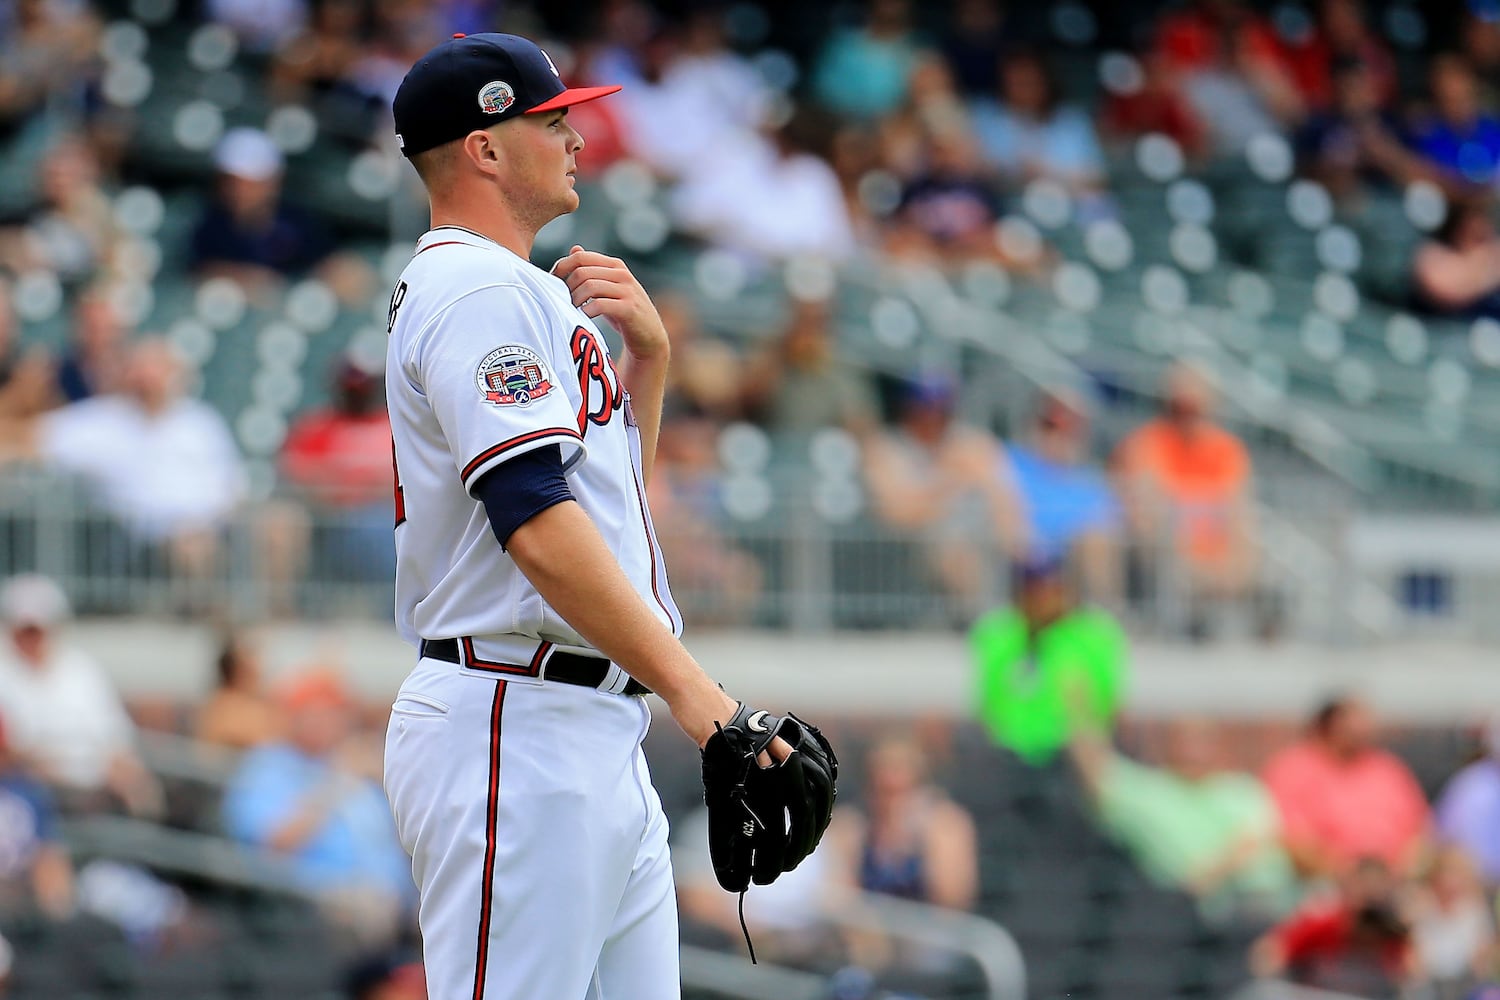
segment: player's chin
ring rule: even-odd
[[[572,213],[578,209],[580,205],[580,198],[577,192],[570,185],[567,190],[561,194],[558,202],[560,214]]]

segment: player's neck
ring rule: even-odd
[[[435,229],[444,226],[451,226],[471,231],[491,240],[525,260],[529,260],[536,233],[535,229],[517,222],[503,206],[492,206],[477,210],[473,207],[452,205],[434,201],[431,207],[431,219],[430,228]]]

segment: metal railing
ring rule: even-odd
[[[732,470],[714,483],[722,509],[664,516],[658,526],[679,605],[694,626],[772,627],[805,631],[950,629],[1008,598],[1007,562],[999,544],[941,529],[923,538],[886,529],[856,509],[867,500],[858,481],[843,482],[842,509],[819,491],[823,482],[798,465],[761,470],[753,490]],[[166,545],[142,541],[99,509],[78,481],[29,468],[0,472],[0,576],[37,571],[59,580],[82,615],[215,616],[248,621],[267,616],[388,618],[393,603],[391,535],[378,517],[307,508],[285,499],[246,505],[215,534],[212,560],[195,575],[174,564]],[[1264,586],[1282,610],[1282,633],[1331,642],[1439,633],[1491,639],[1495,627],[1487,611],[1500,591],[1500,518],[1361,514],[1335,491],[1267,483],[1258,520]],[[1153,588],[1123,610],[1127,622],[1164,636],[1178,635],[1189,609],[1185,578],[1169,552],[1151,554]],[[955,553],[978,566],[977,583],[965,594],[944,583],[942,560]],[[770,505],[744,510],[741,489],[773,498]]]

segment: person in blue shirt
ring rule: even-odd
[[[918,48],[911,26],[911,5],[908,0],[869,0],[866,24],[856,29],[844,29],[835,33],[819,55],[813,74],[813,90],[822,105],[836,114],[866,120],[873,120],[896,111],[907,97],[911,73],[918,57]]]
[[[1432,114],[1413,128],[1410,143],[1413,149],[1448,178],[1450,186],[1460,189],[1490,187],[1500,175],[1500,121],[1481,102],[1478,82],[1471,67],[1461,56],[1450,54],[1436,57],[1430,65],[1429,82],[1432,100]]]
[[[284,741],[264,745],[247,753],[226,790],[222,813],[226,832],[236,840],[284,856],[301,886],[320,896],[333,919],[366,939],[377,940],[392,934],[415,898],[409,861],[400,844],[379,779],[379,756],[353,733],[354,705],[334,673],[314,671],[293,679],[281,693],[287,735]]]
[[[1022,439],[1005,446],[1005,459],[1022,511],[1032,558],[1074,563],[1089,600],[1107,605],[1120,590],[1119,539],[1123,521],[1120,506],[1101,470],[1088,462],[1089,426],[1086,403],[1072,393],[1055,390],[1044,393],[1037,402],[1030,430]]]

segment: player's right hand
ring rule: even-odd
[[[605,317],[619,330],[629,354],[642,360],[664,358],[671,348],[668,336],[659,314],[646,291],[621,259],[573,245],[568,255],[558,260],[552,269],[552,274],[567,283],[574,305],[591,318]]]

